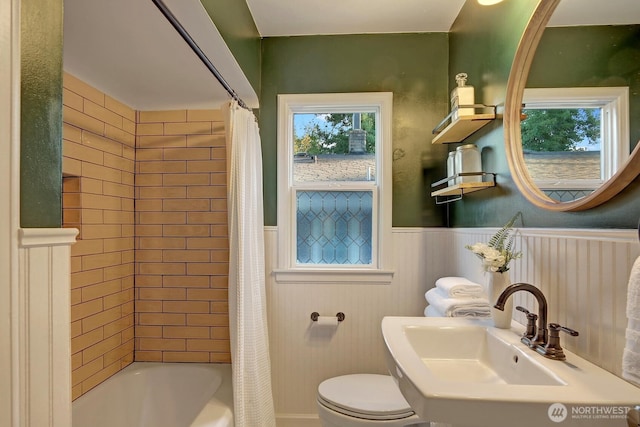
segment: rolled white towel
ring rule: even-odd
[[[439,312],[433,305],[429,305],[425,308],[424,312],[424,316],[427,317],[445,317],[443,313]]]
[[[431,288],[425,295],[427,302],[446,317],[490,317],[491,313],[489,302],[486,298],[450,298],[445,295],[437,288]]]
[[[435,281],[435,286],[442,291],[442,293],[450,297],[458,298],[461,297],[477,297],[479,298],[485,296],[485,292],[483,286],[473,282],[463,277],[455,277],[442,277]]]

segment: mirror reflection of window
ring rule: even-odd
[[[539,109],[523,109],[523,115],[527,118],[522,121],[522,139],[524,156],[529,172],[534,180],[601,180],[601,109],[595,108],[541,108]]]
[[[524,100],[523,119],[521,123],[522,145],[525,163],[531,177],[539,188],[556,200],[573,200],[587,195],[612,176],[626,159],[629,153],[628,120],[628,87],[592,88],[559,88],[525,89]]]

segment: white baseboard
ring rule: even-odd
[[[276,414],[276,427],[321,427],[319,418],[317,414]]]

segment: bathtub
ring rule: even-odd
[[[233,399],[231,380],[231,365],[225,364],[159,363],[135,362],[74,401],[72,407],[73,427],[233,427]]]

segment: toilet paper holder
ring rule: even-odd
[[[338,312],[336,315],[338,322],[341,322],[346,319],[344,318],[346,317],[344,313],[342,312]],[[317,312],[312,312],[310,317],[313,322],[318,321],[320,314]]]

